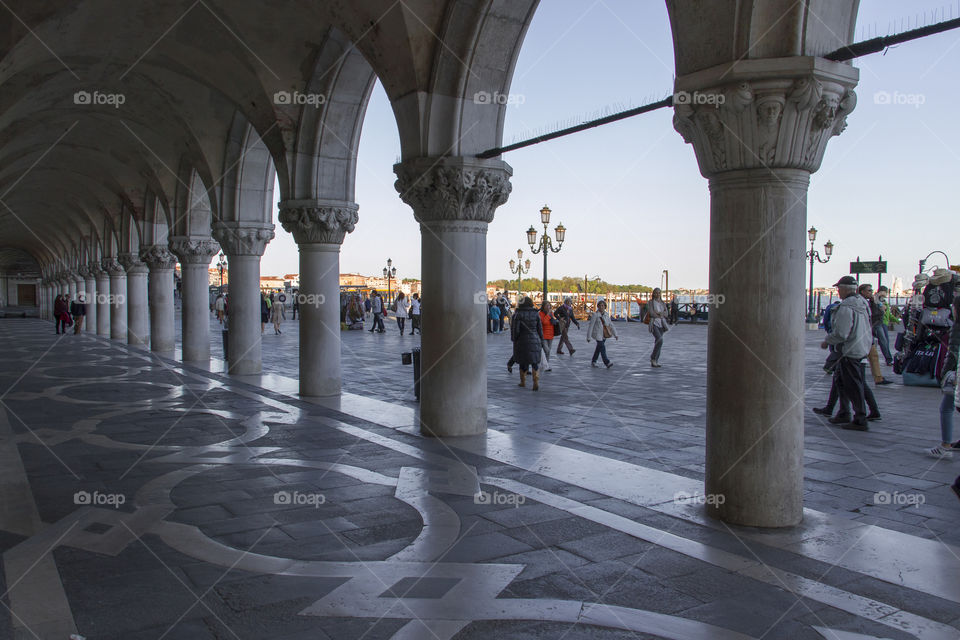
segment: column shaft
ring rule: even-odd
[[[209,327],[210,323],[209,302],[208,263],[181,262],[182,326],[182,360],[187,361],[204,361],[210,359],[210,344]]]
[[[300,244],[300,280],[299,299],[300,319],[299,370],[300,394],[306,396],[331,396],[341,394],[341,374],[339,292],[339,258],[340,244]]]
[[[127,278],[127,299],[128,327],[127,338],[128,344],[139,346],[148,346],[150,341],[147,295],[147,270],[142,268],[128,273]]]
[[[229,276],[228,329],[229,373],[244,375],[258,374],[262,372],[261,334],[260,317],[260,255],[229,255]]]
[[[84,328],[86,332],[96,334],[97,330],[97,306],[96,302],[97,294],[96,278],[92,276],[85,279],[85,287],[86,315]]]
[[[155,268],[151,266],[148,278],[148,293],[150,320],[150,347],[152,351],[172,353],[175,347],[175,309],[173,295],[174,285],[173,268]]]
[[[126,307],[127,285],[126,275],[122,274],[110,273],[110,335],[113,340],[127,341],[127,311]]]
[[[772,171],[759,169],[730,172],[711,178],[710,293],[724,300],[709,311],[708,349],[706,460],[706,494],[725,497],[710,504],[709,509],[727,522],[763,526],[789,526],[802,520],[803,468],[804,325],[800,320],[804,311],[804,240],[808,171],[784,169]]]
[[[110,302],[111,284],[109,275],[105,272],[100,272],[97,277],[97,291],[96,306],[97,334],[103,336],[110,337],[111,315]]]

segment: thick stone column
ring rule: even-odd
[[[486,361],[486,232],[496,208],[507,201],[511,188],[509,180],[512,170],[503,161],[456,158],[416,158],[396,165],[394,169],[398,177],[395,186],[402,200],[411,206],[421,227],[422,295],[425,302],[421,319],[423,329],[420,422],[421,433],[433,436],[459,436],[485,433],[487,426],[487,388],[486,367],[477,365]]]
[[[174,284],[173,276],[176,259],[165,245],[149,245],[141,248],[140,257],[149,269],[148,284],[148,301],[150,321],[150,349],[155,352],[172,353],[175,346],[174,302],[173,298]]]
[[[136,346],[149,346],[149,321],[147,301],[147,266],[139,258],[139,253],[121,253],[118,258],[126,273],[127,321],[127,343]]]
[[[769,60],[745,60],[678,78],[675,87],[693,98],[676,105],[674,125],[688,143],[693,144],[702,174],[711,181],[710,293],[723,302],[711,307],[708,334],[706,465],[705,491],[708,514],[735,524],[778,528],[801,522],[803,505],[804,324],[806,197],[810,174],[818,169],[829,138],[840,133],[855,103],[856,68],[807,56]]]
[[[299,320],[300,333],[299,354],[299,386],[301,395],[314,397],[339,395],[341,391],[341,357],[339,295],[339,252],[346,233],[352,232],[358,219],[356,203],[288,200],[280,203],[279,219],[285,230],[292,233],[298,245],[300,257]]]
[[[69,302],[73,302],[77,300],[77,296],[78,292],[76,279],[72,273],[66,272],[64,276],[66,280],[67,293],[69,297],[68,300]]]
[[[99,292],[97,284],[97,277],[100,271],[99,263],[95,262],[91,262],[86,265],[84,273],[86,281],[85,288],[87,293],[86,308],[87,316],[85,322],[85,331],[92,334],[97,334],[98,320],[98,300]]]
[[[216,222],[213,226],[213,235],[229,259],[228,320],[228,349],[229,353],[228,368],[229,373],[243,375],[258,374],[262,372],[261,332],[260,323],[260,259],[268,242],[274,237],[274,225],[266,223],[229,222]]]
[[[219,245],[209,237],[184,237],[170,237],[170,249],[179,259],[181,265],[182,325],[182,360],[187,361],[205,361],[210,359],[210,342],[209,329],[210,321],[209,298],[209,278],[208,271],[211,258],[220,251]]]
[[[103,266],[103,262],[97,264],[98,271],[96,275],[97,283],[96,313],[97,325],[97,335],[110,337],[111,317],[110,295],[111,291],[109,274]]]
[[[126,282],[126,272],[115,257],[107,257],[102,260],[102,267],[109,274],[110,288],[109,302],[110,314],[110,339],[126,342],[127,338]]]

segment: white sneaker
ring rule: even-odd
[[[937,446],[928,450],[928,455],[937,458],[951,457],[956,449],[949,447]]]
[[[544,371],[552,371],[552,367],[549,365],[548,364]]]

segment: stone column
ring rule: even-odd
[[[765,527],[793,526],[802,520],[803,462],[806,197],[810,174],[819,168],[829,137],[840,134],[855,103],[856,68],[807,56],[769,60],[743,60],[676,79],[676,90],[692,97],[675,107],[674,126],[694,147],[702,174],[711,182],[710,292],[717,301],[709,313],[705,490],[708,496],[724,496],[707,501],[708,514],[734,524]]]
[[[278,219],[286,230],[292,234],[299,247],[300,267],[299,307],[300,311],[299,374],[300,395],[314,397],[339,395],[341,391],[341,363],[339,273],[339,252],[346,233],[352,232],[358,219],[356,203],[288,200],[281,203]]]
[[[109,274],[110,288],[109,304],[110,310],[110,339],[126,342],[127,338],[126,282],[126,272],[115,257],[107,257],[102,260],[102,267]]]
[[[149,322],[147,300],[147,266],[140,259],[138,253],[121,253],[118,258],[126,273],[127,331],[127,343],[136,346],[149,346]]]
[[[96,311],[97,327],[97,335],[110,337],[111,319],[111,296],[110,277],[104,266],[104,260],[97,265],[97,307]]]
[[[86,279],[85,287],[87,292],[87,316],[85,321],[86,331],[92,334],[97,334],[98,330],[98,304],[99,292],[97,278],[101,270],[98,262],[91,262],[87,264],[84,274]]]
[[[150,321],[150,349],[155,352],[172,353],[175,347],[174,303],[173,297],[174,285],[173,275],[176,259],[165,245],[149,245],[141,248],[140,257],[149,269],[148,284],[148,301]]]
[[[231,374],[248,375],[262,373],[262,363],[260,316],[260,259],[268,242],[274,237],[274,225],[267,223],[230,222],[216,222],[213,226],[213,236],[218,241],[229,261],[228,318],[228,349],[229,353],[228,370]]]
[[[170,248],[173,254],[177,256],[181,265],[182,325],[182,360],[187,361],[207,361],[210,357],[210,342],[209,329],[210,321],[209,298],[209,276],[208,271],[211,259],[220,249],[219,245],[209,237],[182,237],[170,237]]]
[[[486,367],[477,364],[486,362],[486,232],[496,208],[507,201],[511,188],[509,180],[512,170],[503,161],[456,158],[415,158],[396,165],[394,169],[398,177],[395,186],[402,200],[412,207],[421,228],[422,290],[424,304],[421,322],[423,328],[420,421],[421,433],[433,436],[460,436],[484,433],[487,426],[487,386]]]
[[[68,298],[68,302],[74,302],[77,298],[77,283],[73,273],[69,272],[63,274],[66,281],[66,285]]]

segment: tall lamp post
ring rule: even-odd
[[[522,283],[522,275],[529,272],[531,265],[529,258],[521,264],[523,254],[522,249],[517,249],[517,262],[512,259],[509,262],[511,274],[518,274],[518,305],[522,295],[521,285]]]
[[[220,291],[222,294],[223,282],[223,275],[225,267],[227,263],[224,253],[221,251],[219,255],[217,265],[219,273],[220,283]]]
[[[542,238],[537,238],[538,231],[531,225],[527,232],[527,240],[531,250],[535,254],[543,253],[544,266],[543,269],[543,302],[547,302],[547,257],[550,252],[556,253],[560,251],[564,241],[566,228],[561,223],[555,229],[556,238],[558,245],[555,249],[548,233],[548,227],[550,219],[551,211],[546,205],[540,211],[541,219],[544,229]]]
[[[388,258],[387,262],[387,266],[382,269],[384,277],[386,277],[388,281],[388,296],[387,301],[389,304],[391,297],[391,280],[396,274],[396,268],[392,266],[392,259]]]
[[[814,312],[814,296],[813,273],[815,262],[828,263],[831,257],[834,245],[829,240],[825,243],[824,248],[826,259],[822,259],[814,247],[816,239],[817,231],[812,225],[808,232],[808,238],[810,242],[810,249],[806,255],[810,262],[809,299],[808,306],[807,323],[812,324],[817,321]]]

